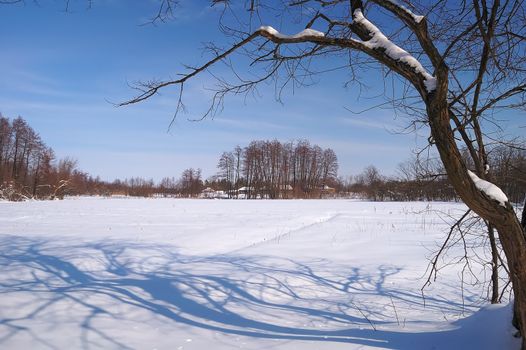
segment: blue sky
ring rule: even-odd
[[[133,106],[117,108],[107,101],[121,102],[134,95],[127,82],[174,76],[183,70],[183,63],[196,65],[205,61],[207,57],[201,49],[205,41],[228,42],[217,28],[217,11],[206,6],[206,2],[184,1],[174,21],[156,26],[141,26],[155,10],[155,1],[107,1],[94,1],[94,7],[86,11],[82,1],[74,3],[77,7],[65,14],[61,1],[42,1],[37,5],[30,1],[23,5],[2,5],[0,13],[0,112],[7,117],[23,116],[59,157],[70,156],[77,159],[81,169],[107,180],[137,176],[158,180],[165,176],[178,176],[186,167],[202,168],[205,176],[214,175],[219,154],[257,139],[276,139],[283,141],[305,138],[322,147],[334,149],[339,159],[341,175],[357,174],[367,165],[374,164],[386,174],[394,174],[398,164],[411,156],[411,151],[424,143],[427,137],[426,133],[403,135],[393,133],[405,125],[406,120],[390,111],[377,109],[358,114],[348,112],[365,109],[379,102],[354,86],[343,88],[345,72],[335,72],[322,76],[315,86],[285,91],[283,104],[276,102],[273,86],[262,86],[257,98],[232,97],[226,100],[224,110],[214,118],[198,122],[188,121],[199,117],[210,95],[206,87],[213,83],[212,77],[206,75],[186,86],[186,104],[189,108],[188,114],[179,115],[171,129],[167,130],[175,110],[177,95],[170,89],[147,102]],[[383,84],[379,75],[369,74],[363,78],[373,91]]]

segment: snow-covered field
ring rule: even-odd
[[[516,349],[520,344],[512,335],[509,306],[486,306],[486,287],[466,285],[462,293],[459,280],[460,266],[442,270],[437,281],[421,293],[428,259],[444,238],[452,218],[463,213],[464,205],[447,203],[376,203],[340,200],[276,201],[76,198],[59,201],[11,203],[0,201],[0,349],[11,349],[389,349]]]

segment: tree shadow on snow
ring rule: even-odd
[[[0,321],[0,347],[21,333],[27,333],[44,347],[54,346],[31,328],[31,323],[62,302],[82,309],[82,319],[78,321],[80,342],[84,348],[90,348],[94,338],[112,347],[131,348],[109,331],[96,326],[96,319],[102,316],[119,321],[128,317],[122,310],[146,311],[147,315],[179,324],[222,333],[256,338],[349,343],[389,349],[422,349],[431,348],[464,349],[465,345],[457,343],[458,338],[472,331],[477,335],[476,322],[477,315],[456,322],[453,330],[442,332],[410,332],[400,327],[400,332],[381,329],[404,321],[395,319],[396,305],[412,308],[425,308],[420,292],[403,290],[391,285],[385,281],[401,272],[401,268],[394,266],[379,266],[376,271],[367,273],[356,267],[337,266],[329,260],[317,260],[306,263],[282,258],[260,256],[226,255],[204,257],[186,256],[178,253],[174,247],[116,241],[81,243],[7,236],[0,236],[0,308],[4,299],[9,296],[10,303],[20,301],[20,311],[11,317],[3,312]],[[437,297],[427,297],[425,307],[461,313],[463,305]],[[28,294],[33,298],[31,303],[16,296]],[[380,301],[372,305],[371,298]]]

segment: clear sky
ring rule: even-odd
[[[405,125],[406,120],[386,109],[376,109],[359,114],[348,112],[365,109],[379,102],[354,86],[344,88],[345,72],[339,71],[323,75],[315,86],[286,91],[282,104],[275,102],[274,86],[262,86],[258,97],[246,99],[238,97],[227,99],[224,110],[213,119],[196,122],[188,120],[199,117],[211,93],[205,88],[213,83],[211,76],[205,76],[186,87],[186,103],[189,108],[188,114],[179,115],[171,130],[167,130],[175,110],[177,96],[172,90],[139,105],[117,108],[107,101],[119,102],[134,96],[128,82],[173,76],[184,71],[183,64],[197,65],[209,58],[201,49],[206,41],[228,42],[219,31],[217,25],[217,11],[200,1],[182,1],[176,20],[155,26],[143,25],[156,9],[156,1],[106,1],[94,1],[92,9],[86,10],[82,1],[77,1],[74,8],[66,14],[61,1],[28,2],[20,5],[0,5],[0,112],[9,119],[22,115],[59,157],[70,156],[77,159],[81,169],[107,180],[137,176],[158,180],[165,176],[178,176],[187,167],[202,168],[206,177],[214,174],[220,154],[257,139],[276,139],[283,141],[305,138],[322,147],[334,149],[339,159],[341,175],[358,174],[366,165],[375,164],[384,174],[394,174],[398,164],[411,156],[411,151],[424,143],[427,135],[401,135],[393,132]],[[362,78],[373,90],[384,83],[375,74]]]

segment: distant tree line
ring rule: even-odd
[[[337,183],[338,158],[331,148],[323,149],[317,145],[311,145],[309,141],[303,140],[282,143],[277,140],[259,140],[252,142],[244,148],[238,146],[230,152],[223,152],[218,163],[219,173],[217,177],[224,190],[233,197],[239,197],[241,190],[244,198],[318,198],[325,188],[333,186]]]
[[[75,170],[76,162],[70,158],[66,158],[56,161],[53,150],[46,145],[35,131],[20,116],[11,121],[7,118],[0,115],[0,197],[12,200],[20,200],[26,198],[60,198],[64,196],[68,188],[76,179],[77,183],[86,183],[86,175]]]
[[[456,201],[457,197],[446,176],[439,172],[433,173],[422,173],[418,162],[408,161],[399,165],[397,175],[392,177],[388,177],[381,174],[379,170],[373,165],[368,166],[359,174],[347,180],[344,186],[344,191],[351,194],[356,197],[363,198],[374,201]]]
[[[391,177],[383,176],[377,168],[371,165],[365,168],[361,173],[342,182],[341,191],[366,199],[377,201],[454,201],[458,198],[446,175],[441,162],[436,159],[428,159],[422,160],[418,156],[401,163],[398,167],[397,176]],[[489,150],[488,155],[487,171],[491,174],[492,181],[506,193],[510,201],[514,203],[524,203],[526,191],[526,149],[499,144]],[[465,156],[467,165],[469,165],[469,157]]]
[[[202,197],[205,189],[220,194],[220,198],[302,198],[351,197],[379,201],[455,201],[457,197],[439,161],[415,157],[400,164],[396,176],[386,177],[374,166],[368,166],[360,173],[346,179],[338,178],[338,158],[331,148],[324,149],[305,140],[282,142],[275,140],[263,140],[253,141],[243,148],[239,146],[220,155],[217,166],[219,173],[205,180],[200,169],[186,168],[179,177],[166,177],[157,183],[153,180],[137,177],[109,182],[100,179],[78,169],[76,161],[71,158],[57,159],[52,149],[45,144],[37,133],[20,117],[10,120],[0,115],[0,198],[11,200],[36,199],[60,199],[68,195],[132,196],[143,197],[184,197],[193,198]],[[526,190],[526,150],[501,144],[492,148],[488,153],[488,167],[496,184],[502,188],[512,202],[519,203],[523,201]]]

